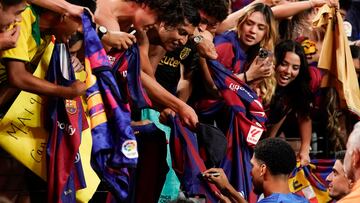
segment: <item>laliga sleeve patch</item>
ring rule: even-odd
[[[345,33],[347,37],[351,37],[352,31],[352,26],[350,22],[346,21],[344,21],[343,24]]]
[[[252,144],[256,145],[259,140],[260,139],[263,132],[263,129],[255,126],[253,124],[250,128],[250,129],[247,136],[247,142]]]
[[[130,159],[134,158],[138,158],[137,146],[137,142],[134,140],[126,140],[122,145],[122,152],[126,157]]]

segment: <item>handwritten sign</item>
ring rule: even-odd
[[[0,120],[0,146],[29,169],[46,181],[46,176],[47,172],[46,167],[46,147],[49,134],[45,129],[43,117],[43,113],[45,98],[38,95],[22,91],[18,96],[2,120]],[[80,152],[87,188],[77,191],[76,194],[77,202],[88,202],[95,192],[100,182],[100,180],[91,167],[90,162],[92,143],[91,130],[89,128],[82,132],[82,141],[80,147]],[[54,44],[52,42],[46,49],[42,58],[34,74],[35,77],[44,78],[50,61]],[[83,74],[81,77],[85,77]]]

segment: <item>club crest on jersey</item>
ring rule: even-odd
[[[128,158],[138,158],[137,145],[137,144],[136,140],[126,140],[122,145],[122,153]]]
[[[66,100],[65,103],[65,107],[67,112],[71,114],[75,114],[77,111],[77,102],[74,100]]]
[[[180,55],[180,59],[182,60],[189,56],[191,49],[187,47],[184,47],[181,52]]]

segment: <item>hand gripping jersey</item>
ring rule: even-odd
[[[222,96],[222,100],[203,100],[197,103],[198,113],[200,109],[201,115],[211,115],[221,110],[225,109],[225,115],[229,122],[225,124],[225,133],[228,145],[226,155],[221,165],[234,188],[243,194],[246,199],[249,199],[252,191],[252,183],[250,175],[251,167],[250,160],[252,156],[252,149],[261,137],[265,127],[266,116],[262,105],[254,91],[236,76],[233,74],[243,72],[243,66],[246,55],[240,47],[236,32],[229,31],[220,36],[215,41],[220,58],[220,61],[210,60],[207,63],[213,80],[218,90]]]
[[[170,148],[172,159],[172,166],[181,183],[182,187],[186,194],[190,196],[205,195],[206,199],[206,202],[217,202],[217,198],[215,197],[214,192],[219,192],[215,185],[210,183],[202,178],[201,173],[205,171],[206,167],[204,163],[199,154],[198,143],[195,134],[183,126],[181,122],[177,116],[174,117],[170,116],[169,119],[169,124],[171,128],[170,144]]]
[[[221,164],[230,182],[238,192],[241,192],[247,200],[252,200],[252,183],[250,174],[251,168],[250,160],[252,156],[252,149],[257,143],[265,129],[264,124],[266,120],[264,109],[255,92],[242,81],[233,74],[235,74],[243,72],[246,55],[239,44],[236,32],[230,31],[218,37],[215,40],[216,47],[219,54],[220,61],[210,60],[208,62],[209,71],[219,92],[221,93],[223,100],[211,101],[207,103],[205,101],[202,103],[203,107],[202,113],[206,115],[217,111],[226,106],[226,117],[228,121],[225,134],[227,138],[228,145],[226,155]]]
[[[290,176],[289,181],[288,180],[290,191],[302,196],[309,200],[310,203],[315,203],[330,202],[331,200],[327,188],[327,184],[326,177],[332,172],[332,168],[334,164],[335,160],[318,159],[320,160],[311,160],[311,163],[305,167],[301,167],[299,163]]]
[[[75,191],[86,187],[79,151],[79,147],[81,142],[81,132],[88,127],[86,117],[82,105],[80,96],[72,100],[56,97],[48,97],[47,105],[48,111],[47,118],[50,135],[49,133],[47,148],[47,166],[48,198],[48,202],[75,202]],[[69,86],[72,82],[76,80],[73,68],[69,60],[70,56],[68,51],[64,44],[56,44],[52,56],[46,78],[50,82],[63,86]]]
[[[264,125],[266,118],[262,105],[254,91],[222,65],[222,64],[214,60],[209,60],[208,64],[212,77],[226,104],[229,108],[229,116],[230,120],[226,134],[228,145],[227,154],[221,165],[234,188],[238,191],[243,193],[245,198],[249,198],[252,188],[252,184],[250,175],[251,167],[250,160],[252,156],[252,149],[261,137],[262,134],[265,129]]]

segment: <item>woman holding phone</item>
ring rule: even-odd
[[[222,34],[215,37],[214,42],[218,56],[217,60],[234,73],[239,78],[252,87],[263,100],[264,103],[268,103],[275,89],[276,82],[272,76],[273,75],[272,54],[277,35],[276,29],[277,29],[276,23],[270,7],[262,3],[256,3],[249,6],[244,13],[239,19],[235,30],[231,30],[227,31]],[[259,54],[260,47],[268,54],[262,58]],[[208,82],[214,87],[210,77],[206,77]],[[205,76],[206,72],[207,68],[205,68]]]
[[[225,32],[215,37],[214,42],[218,56],[217,61],[221,63],[224,67],[232,72],[232,74],[252,87],[252,88],[263,100],[261,101],[267,103],[270,99],[274,91],[276,82],[273,76],[274,70],[272,62],[272,54],[277,35],[276,28],[276,24],[270,7],[262,3],[255,3],[247,8],[243,15],[239,18],[236,29]],[[222,90],[222,96],[215,85],[210,74],[209,69],[205,60],[200,60],[201,66],[204,73],[206,85],[202,92],[208,94],[204,95],[194,103],[200,121],[204,123],[216,124],[224,133],[228,142],[226,155],[220,165],[223,169],[237,191],[241,191],[248,199],[252,190],[252,183],[250,178],[252,149],[245,137],[250,133],[243,132],[240,128],[244,126],[253,127],[252,123],[261,125],[246,115],[251,113],[240,107],[245,112],[240,113],[235,110],[240,102],[233,105],[229,103],[230,97]],[[270,83],[267,83],[265,78],[269,78]],[[257,99],[253,98],[255,103],[259,103]],[[207,90],[211,90],[213,94],[209,94]],[[259,138],[262,132],[258,131]],[[242,87],[243,83],[238,86]]]

